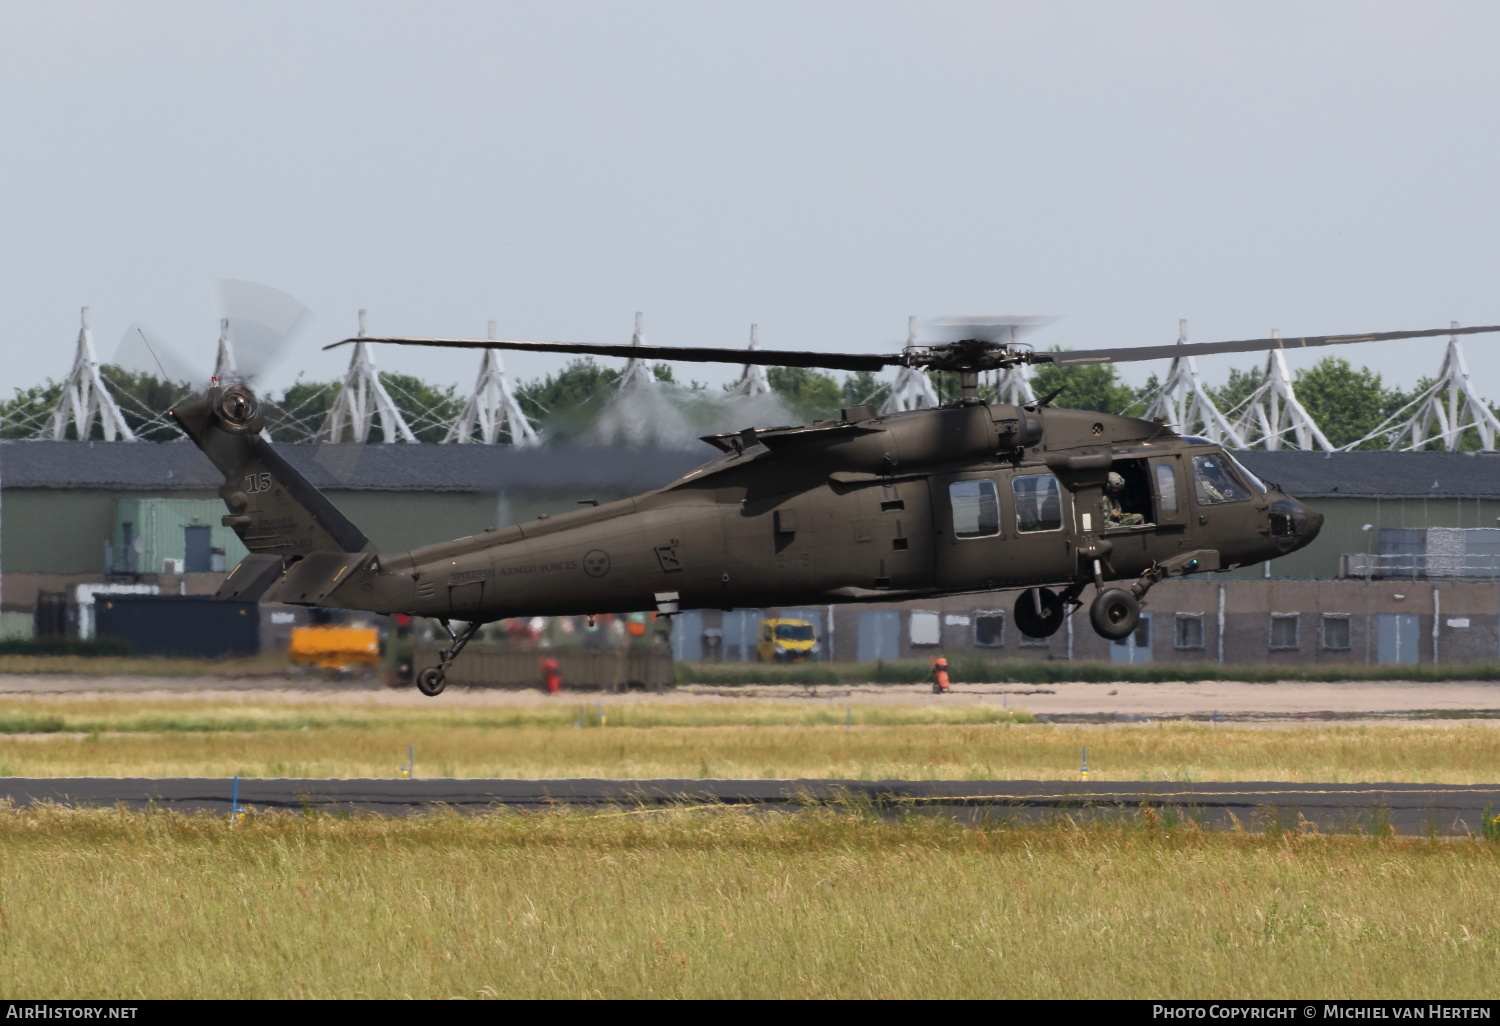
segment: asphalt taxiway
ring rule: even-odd
[[[742,807],[789,810],[825,806],[875,810],[883,814],[932,812],[961,818],[1033,824],[1066,817],[1078,821],[1140,817],[1148,807],[1168,823],[1190,819],[1208,828],[1282,829],[1451,836],[1480,835],[1486,810],[1500,809],[1500,785],[1352,784],[1263,782],[907,781],[663,779],[641,780],[572,778],[545,780],[436,778],[393,779],[153,778],[0,778],[0,799],[21,807],[45,802],[70,807],[116,807],[224,814],[234,801],[253,811],[359,813],[406,815],[445,810],[473,813],[502,810],[535,811],[560,807],[648,811],[679,807]]]

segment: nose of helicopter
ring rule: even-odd
[[[1270,534],[1278,549],[1283,553],[1294,551],[1310,544],[1318,535],[1324,522],[1324,515],[1292,497],[1284,495],[1270,505]]]

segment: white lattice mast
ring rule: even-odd
[[[346,431],[354,442],[367,442],[376,419],[380,422],[384,442],[391,443],[397,441],[415,443],[417,439],[380,380],[366,342],[360,340],[355,346],[346,376],[318,434],[318,438],[333,442],[341,441]],[[366,333],[366,310],[359,310],[359,336],[362,340]]]
[[[618,389],[622,394],[640,390],[654,390],[658,382],[654,371],[648,364],[633,355],[629,360],[618,381]],[[644,345],[643,313],[637,312],[635,316],[635,328],[632,339],[632,346]]]
[[[1193,357],[1173,357],[1166,380],[1144,414],[1146,420],[1158,418],[1177,429],[1180,433],[1199,435],[1231,448],[1248,448],[1244,438],[1219,409],[1203,383]],[[1180,318],[1178,345],[1187,344],[1187,320]]]
[[[1234,426],[1248,448],[1258,445],[1270,450],[1286,449],[1289,434],[1297,449],[1308,450],[1336,451],[1334,447],[1296,397],[1282,348],[1269,351],[1265,372],[1261,383],[1247,400],[1243,411]],[[1273,329],[1273,337],[1280,339],[1280,329]]]
[[[228,318],[221,318],[220,330],[214,374],[214,379],[221,384],[242,381],[242,376],[238,370],[232,345],[230,323]]]
[[[909,410],[936,407],[941,403],[926,373],[919,368],[900,367],[889,395],[878,410],[881,415]],[[909,317],[907,346],[916,346],[916,317]]]
[[[1021,406],[1029,404],[1036,400],[1030,377],[1029,364],[1017,363],[1001,370],[994,384],[995,402]],[[1010,330],[1012,347],[1017,344],[1017,326],[1011,325]]]
[[[450,427],[444,442],[461,444],[473,442],[476,426],[479,431],[479,441],[485,444],[498,444],[502,430],[508,425],[511,444],[520,447],[540,444],[540,437],[521,409],[510,383],[498,349],[485,349],[475,388],[463,409]],[[495,339],[496,321],[488,322],[488,339]]]
[[[731,394],[736,397],[747,398],[770,394],[772,390],[769,384],[765,368],[757,364],[745,364],[743,368],[741,378]],[[749,349],[754,352],[759,347],[758,325],[751,324]]]
[[[1461,344],[1455,334],[1449,339],[1443,363],[1436,381],[1401,412],[1415,406],[1409,417],[1394,426],[1388,448],[1405,451],[1422,449],[1433,442],[1441,442],[1445,450],[1455,451],[1461,448],[1465,432],[1473,428],[1479,436],[1482,449],[1493,449],[1500,430],[1500,421],[1486,403],[1474,393]],[[1376,437],[1392,429],[1388,422],[1371,435]],[[1460,323],[1453,321],[1450,326],[1457,329]]]
[[[73,424],[78,440],[88,440],[97,416],[105,440],[137,441],[136,437],[103,382],[93,343],[88,307],[83,307],[74,365],[40,437],[60,440],[65,438],[69,424]]]

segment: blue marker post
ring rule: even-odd
[[[237,820],[240,814],[240,809],[238,803],[238,774],[233,777],[232,789],[231,810],[230,814],[232,821]]]
[[[408,762],[406,765],[399,767],[399,772],[402,779],[414,777],[414,746],[408,745]]]
[[[1081,764],[1080,773],[1082,781],[1087,781],[1088,777],[1087,754],[1086,744],[1081,750]]]

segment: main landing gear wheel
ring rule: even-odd
[[[1014,610],[1014,619],[1017,627],[1023,634],[1033,638],[1044,638],[1052,636],[1061,628],[1066,617],[1066,607],[1061,597],[1047,587],[1026,590],[1018,596]]]
[[[439,667],[429,667],[419,674],[416,681],[418,689],[421,693],[429,697],[434,697],[442,693],[446,685],[445,675]]]
[[[1095,630],[1100,636],[1113,641],[1119,641],[1129,636],[1139,623],[1140,607],[1138,600],[1129,590],[1111,588],[1100,592],[1090,605],[1090,620]]]

